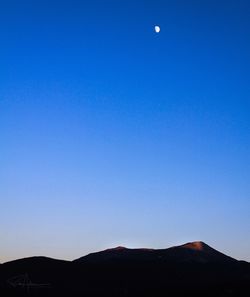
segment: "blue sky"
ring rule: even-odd
[[[1,205],[0,232],[1,243],[0,262],[25,256],[40,255],[69,259],[77,258],[89,252],[118,245],[162,248],[188,241],[201,240],[236,258],[250,260],[250,215],[250,128],[250,89],[249,85],[250,71],[250,1],[129,1],[107,0],[75,1],[0,1],[0,201]],[[153,32],[156,24],[161,26],[160,35]]]

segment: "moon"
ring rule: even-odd
[[[154,28],[156,33],[159,33],[161,29],[160,30],[160,26],[156,25]]]

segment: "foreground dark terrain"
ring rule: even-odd
[[[219,252],[202,242],[193,242],[184,245],[161,250],[147,249],[130,249],[119,247],[88,255],[70,262],[43,257],[32,257],[8,262],[0,265],[0,296],[63,296],[117,296],[185,296],[250,296],[250,264],[243,261],[238,261]]]

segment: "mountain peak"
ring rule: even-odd
[[[123,246],[117,246],[117,247],[106,249],[106,251],[121,251],[129,249]]]
[[[207,245],[207,244],[201,241],[195,241],[193,242],[189,242],[183,245],[181,245],[182,248],[186,248],[198,251],[202,251],[210,249],[213,249]]]

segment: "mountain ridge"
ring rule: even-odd
[[[124,253],[131,253],[135,252],[136,254],[140,253],[148,253],[152,254],[153,252],[160,253],[165,251],[178,250],[188,250],[199,253],[210,254],[214,254],[222,256],[235,261],[243,261],[249,263],[248,261],[242,260],[238,260],[219,251],[213,248],[206,243],[202,241],[192,241],[179,245],[173,246],[166,248],[157,249],[151,248],[130,248],[123,246],[117,246],[112,248],[108,248],[100,251],[90,253],[75,259],[71,260],[67,260],[54,258],[46,256],[34,256],[21,258],[8,261],[0,263],[1,265],[21,261],[27,261],[32,260],[37,261],[39,260],[44,261],[48,260],[49,261],[55,260],[53,261],[75,262],[97,255],[111,254],[113,253],[118,255]]]
[[[203,242],[196,241],[164,249],[150,249],[140,248],[132,249],[120,246],[87,255],[72,261],[59,260],[41,256],[34,256],[10,261],[0,265],[0,296],[9,297],[42,297],[46,296],[55,297],[77,297],[81,296],[92,297],[132,297],[137,296],[141,297],[184,296],[214,296],[229,297],[250,296],[250,263],[239,261],[219,252]],[[242,294],[247,290],[247,295]]]
[[[123,246],[120,246],[113,248],[106,249],[98,252],[94,252],[79,258],[72,261],[75,262],[85,262],[83,261],[91,262],[106,261],[137,260],[143,260],[147,259],[152,261],[161,259],[169,262],[173,261],[184,262],[201,262],[206,263],[210,262],[239,261],[211,247],[203,241],[192,241],[184,244],[163,249],[132,248],[128,248]]]

